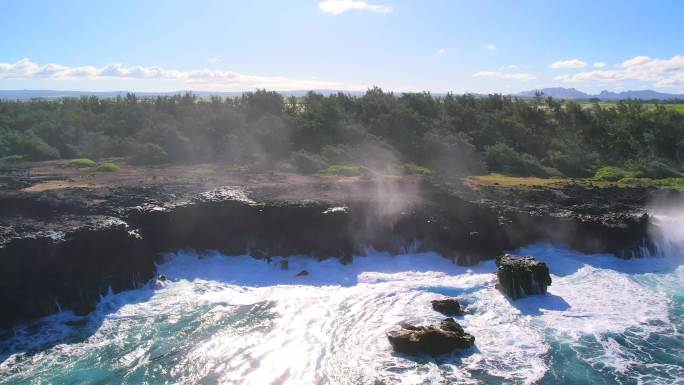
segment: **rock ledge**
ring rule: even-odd
[[[512,299],[518,299],[530,295],[541,294],[545,294],[548,287],[552,282],[547,265],[545,263],[537,261],[534,257],[528,256],[518,256],[507,254],[496,258],[498,284],[498,288]]]
[[[456,349],[465,349],[474,346],[475,337],[467,332],[452,318],[447,318],[438,325],[418,326],[407,323],[401,325],[401,329],[388,332],[387,336],[393,348],[397,352],[412,355],[428,354],[431,355],[439,355],[448,353]]]

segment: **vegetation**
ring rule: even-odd
[[[576,181],[564,178],[549,178],[527,177],[516,177],[504,175],[496,173],[492,173],[487,175],[471,176],[465,178],[465,183],[471,187],[475,188],[496,186],[510,188],[510,187],[533,188],[550,188],[558,186],[562,186],[571,183],[582,183],[583,180],[578,180]]]
[[[408,163],[410,164],[404,164],[403,169],[404,167],[404,173],[409,174],[415,174],[420,175],[429,176],[433,174],[433,170],[429,169],[429,168],[412,164]]]
[[[594,179],[600,181],[606,181],[615,182],[627,177],[628,173],[624,170],[618,167],[606,166],[607,167],[602,167],[597,170],[594,176]]]
[[[24,159],[26,158],[22,155],[9,155],[1,158],[0,157],[0,161],[5,162],[18,162],[26,160]]]
[[[505,96],[448,95],[436,97],[426,93],[391,94],[374,87],[358,98],[338,92],[327,96],[311,92],[298,99],[263,90],[248,93],[236,98],[198,98],[190,94],[169,97],[141,98],[134,95],[108,99],[90,97],[56,100],[0,101],[0,157],[21,156],[27,160],[86,158],[96,161],[112,157],[125,157],[133,164],[152,164],[206,162],[257,166],[261,169],[293,170],[308,174],[355,174],[364,168],[381,171],[393,166],[401,172],[458,176],[496,172],[514,176],[549,177],[564,176],[576,178],[594,177],[598,180],[633,178],[649,179],[678,178],[684,164],[684,116],[671,105],[626,101],[609,104],[564,102],[550,99],[519,100]]]
[[[320,175],[331,175],[344,176],[359,176],[368,174],[369,170],[363,166],[355,165],[332,165],[327,168],[319,172]]]
[[[69,162],[69,165],[73,167],[83,168],[84,167],[92,167],[96,165],[96,164],[97,163],[92,160],[85,158],[77,158],[79,159],[74,159]]]
[[[96,171],[101,172],[112,172],[119,171],[121,167],[114,163],[107,162],[102,164],[96,168]]]

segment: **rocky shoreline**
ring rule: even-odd
[[[156,185],[126,185],[108,189],[80,188],[27,191],[13,187],[0,190],[0,290],[0,329],[66,309],[83,315],[94,309],[101,295],[138,287],[155,276],[155,264],[163,253],[185,248],[218,251],[226,255],[249,254],[256,258],[307,254],[319,259],[335,257],[347,262],[351,255],[363,254],[367,247],[397,254],[413,249],[435,251],[459,264],[470,265],[533,242],[546,241],[562,243],[587,252],[608,252],[627,258],[639,255],[643,247],[653,247],[648,232],[648,217],[640,214],[638,204],[618,212],[566,214],[571,207],[548,202],[546,213],[521,204],[516,210],[503,198],[498,206],[490,199],[485,202],[477,201],[428,179],[404,180],[358,180],[353,182],[330,180],[318,185],[302,183],[283,186],[245,180],[230,180],[237,184],[215,186],[226,179],[198,186],[191,183],[182,186],[161,182]],[[593,195],[608,202],[608,196]],[[346,188],[351,193],[339,195]]]

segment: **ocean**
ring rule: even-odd
[[[104,296],[94,313],[80,318],[67,311],[15,328],[0,338],[0,384],[485,384],[684,384],[684,258],[671,243],[659,255],[625,261],[610,255],[589,255],[549,244],[536,244],[517,250],[517,254],[532,255],[548,264],[554,281],[546,294],[511,301],[497,290],[493,260],[470,267],[460,267],[434,253],[408,252],[394,256],[371,250],[344,266],[336,259],[318,261],[306,256],[289,257],[288,270],[282,270],[279,257],[267,262],[246,256],[228,256],[180,251],[169,255],[157,270],[168,279],[134,290]],[[477,339],[474,348],[435,358],[406,356],[394,353],[384,334],[406,321],[423,324],[438,322],[445,317],[431,309],[430,300],[455,296],[466,308],[466,314],[456,320]],[[310,274],[297,276],[304,269]]]

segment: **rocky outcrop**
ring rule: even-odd
[[[180,249],[217,250],[226,255],[241,255],[248,253],[256,258],[268,259],[273,256],[310,255],[319,259],[335,257],[348,264],[368,247],[396,254],[408,250],[435,251],[459,264],[470,265],[533,242],[542,241],[560,242],[587,252],[609,252],[626,257],[635,256],[642,246],[649,246],[648,217],[623,216],[608,223],[598,216],[562,216],[545,213],[514,211],[511,207],[465,200],[427,182],[411,188],[416,198],[404,205],[375,194],[378,189],[369,181],[366,190],[372,192],[360,197],[356,194],[347,200],[328,201],[273,198],[266,188],[249,193],[237,188],[219,188],[202,193],[130,186],[110,191],[109,195],[88,190],[67,189],[40,193],[13,192],[0,194],[0,328],[69,308],[82,315],[93,309],[101,294],[134,288],[154,277],[155,265],[162,253]],[[395,190],[402,191],[409,188],[400,184]]]
[[[111,291],[117,292],[142,285],[154,277],[156,255],[142,239],[135,235],[125,223],[113,219],[89,226],[64,234],[56,234],[14,239],[0,249],[0,328],[69,308],[79,315],[85,315],[94,309],[101,296]]]
[[[387,337],[394,350],[397,352],[412,355],[418,355],[422,354],[437,355],[445,354],[453,351],[457,349],[464,349],[472,347],[475,341],[475,337],[465,332],[463,328],[452,318],[447,318],[438,325],[418,326],[406,323],[398,330],[388,332]]]
[[[506,254],[496,258],[498,284],[498,288],[512,299],[516,299],[530,295],[541,294],[545,294],[548,286],[552,283],[548,268],[545,263],[537,261],[532,256],[517,256]]]
[[[459,302],[455,299],[450,298],[448,299],[436,300],[432,300],[431,303],[433,310],[441,313],[447,316],[458,316],[463,314],[463,310],[462,310]]]

